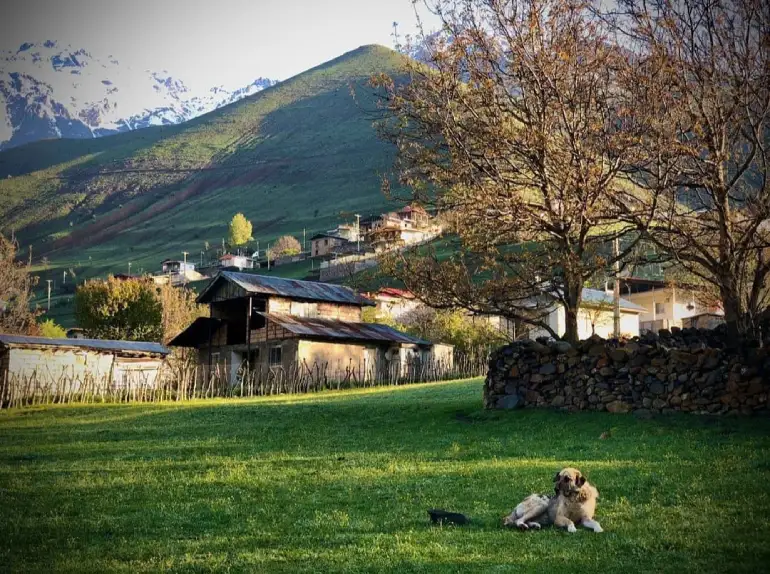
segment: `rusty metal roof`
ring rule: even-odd
[[[261,313],[268,321],[272,321],[283,328],[295,334],[310,337],[381,342],[387,342],[422,345],[432,345],[429,341],[424,340],[396,330],[386,325],[379,324],[348,322],[338,320],[300,317],[290,315]]]
[[[11,347],[50,347],[73,348],[83,348],[95,350],[167,355],[171,352],[168,348],[158,343],[148,342],[83,339],[57,339],[49,338],[0,334],[0,345]]]
[[[236,284],[249,293],[280,296],[292,299],[299,299],[313,301],[324,301],[365,306],[374,306],[372,302],[360,296],[351,289],[344,286],[326,283],[289,279],[253,274],[225,271],[221,271],[211,282],[199,296],[198,301],[202,303],[207,302],[206,294],[220,278]]]

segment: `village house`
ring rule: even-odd
[[[158,378],[169,350],[157,343],[83,339],[58,339],[0,334],[0,382],[5,394],[22,392],[30,395],[39,392],[75,392],[83,385],[96,383],[114,389],[139,386],[152,389],[158,382]]]
[[[225,269],[236,269],[240,270],[247,269],[251,269],[255,268],[255,264],[254,260],[246,255],[234,254],[225,254],[219,258],[219,267]]]
[[[383,214],[378,221],[374,222],[367,234],[367,239],[376,253],[397,249],[427,241],[439,235],[441,227],[431,222],[431,218],[424,208],[417,205],[409,205],[397,211]]]
[[[162,284],[169,283],[173,285],[177,285],[189,282],[202,280],[206,277],[197,271],[194,263],[168,259],[161,262],[161,271],[153,276],[153,281],[157,284]]]
[[[384,371],[404,368],[414,361],[442,361],[451,367],[452,346],[434,344],[395,330],[385,325],[362,323],[362,307],[374,305],[347,287],[337,285],[231,272],[220,272],[199,295],[198,302],[210,306],[210,317],[198,319],[172,341],[170,345],[198,349],[201,364],[227,372],[230,381],[234,383],[243,365],[255,370],[264,367],[281,370],[325,368],[332,372],[352,367],[370,377]]]
[[[644,308],[640,316],[640,332],[646,332],[651,331],[656,333],[661,329],[669,329],[673,327],[695,327],[712,328],[719,324],[724,322],[724,314],[720,307],[703,305],[698,300],[696,287],[678,286],[658,280],[631,277],[621,278],[621,290],[624,298]]]
[[[328,233],[320,233],[311,237],[311,257],[322,257],[327,256],[333,253],[342,246],[349,242],[348,240],[340,236]]]

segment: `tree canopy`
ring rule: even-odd
[[[229,225],[229,243],[234,246],[240,246],[245,244],[252,239],[252,225],[242,213],[237,213],[232,219]]]

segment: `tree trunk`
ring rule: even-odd
[[[579,342],[578,323],[578,311],[581,303],[582,287],[582,281],[574,281],[576,282],[565,281],[565,333],[563,339],[573,345]]]
[[[724,311],[728,337],[727,341],[729,346],[738,346],[745,335],[745,315],[741,304],[740,295],[729,289],[723,288],[721,295],[722,303]]]

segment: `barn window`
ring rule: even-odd
[[[282,362],[282,347],[280,346],[270,347],[269,358],[269,362],[271,366],[279,366]]]

